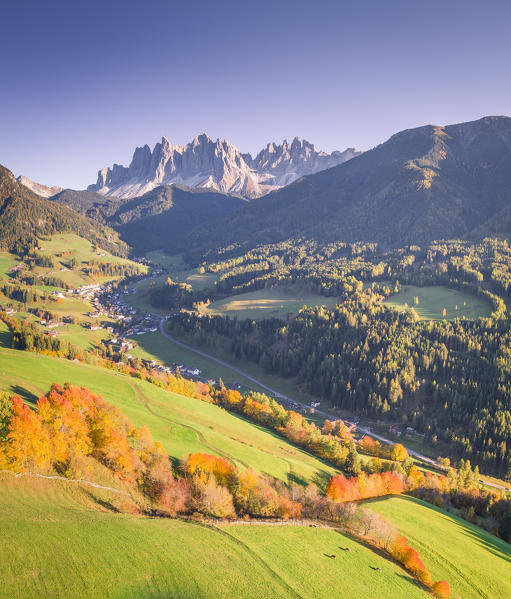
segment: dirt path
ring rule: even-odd
[[[26,477],[32,477],[50,480],[55,480],[88,486],[103,490],[105,490],[130,497],[129,493],[110,487],[101,485],[84,479],[70,479],[62,476],[54,475],[44,475],[36,473],[17,473],[7,470],[0,470],[0,474],[8,474],[14,476],[15,478]]]

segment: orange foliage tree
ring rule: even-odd
[[[403,478],[398,474],[388,472],[369,474],[362,472],[358,476],[347,478],[341,473],[331,478],[328,484],[326,492],[326,496],[336,502],[343,502],[356,501],[373,497],[402,493],[405,489]]]
[[[433,593],[440,599],[449,599],[451,592],[449,583],[445,580],[441,580],[434,583],[432,587]]]
[[[409,571],[424,584],[427,586],[432,586],[432,580],[431,575],[426,568],[421,560],[417,551],[409,546],[405,537],[403,536],[397,536],[390,548],[391,555],[405,567]]]

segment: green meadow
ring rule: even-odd
[[[402,286],[401,291],[384,301],[385,305],[401,310],[412,308],[416,311],[420,318],[426,320],[433,320],[461,318],[474,319],[481,317],[489,317],[492,311],[490,303],[483,299],[457,290],[441,286],[427,286],[423,287],[411,286]],[[442,314],[445,308],[445,316]],[[415,302],[418,297],[418,303]]]
[[[39,274],[54,275],[72,287],[77,287],[94,282],[104,283],[117,277],[102,276],[94,280],[80,270],[80,266],[92,261],[105,263],[134,264],[131,260],[112,255],[100,248],[95,249],[89,241],[74,234],[55,234],[49,240],[41,240],[38,254],[56,257],[57,269],[39,267],[35,267],[34,273]],[[73,258],[79,263],[78,269],[60,270],[67,267]]]
[[[316,294],[300,293],[292,288],[267,288],[251,292],[230,296],[226,298],[212,303],[201,310],[204,314],[226,316],[239,318],[260,319],[276,317],[284,320],[289,316],[294,316],[304,306],[319,306],[324,305],[331,309],[338,302],[338,298],[321,296]]]
[[[190,284],[195,290],[199,290],[214,286],[215,283],[218,279],[218,275],[213,273],[201,272],[199,268],[187,269],[182,259],[182,255],[169,255],[161,251],[154,251],[147,254],[147,256],[154,264],[167,270],[172,279],[176,282]]]
[[[0,348],[0,389],[19,394],[27,401],[33,402],[55,382],[62,384],[66,382],[86,387],[103,396],[105,400],[117,405],[137,426],[147,425],[155,439],[161,442],[174,460],[179,460],[189,453],[200,451],[225,456],[242,469],[251,468],[289,482],[315,482],[323,488],[335,470],[317,458],[292,445],[276,434],[211,404],[165,391],[149,383],[97,367],[81,364],[28,352]]]

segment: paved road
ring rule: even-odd
[[[262,383],[247,373],[233,366],[232,365],[217,358],[180,341],[168,334],[164,327],[165,320],[163,317],[160,321],[160,331],[166,338],[176,345],[215,362],[237,373],[274,395],[282,399],[289,401],[295,401],[282,394]]]
[[[268,386],[246,372],[216,357],[178,340],[172,336],[166,331],[164,325],[167,318],[161,317],[159,327],[162,335],[170,341],[178,346],[195,353],[209,360],[213,361],[251,381],[259,387],[265,390],[285,403],[293,405],[298,405],[305,409],[309,409],[310,406],[287,396]],[[384,443],[393,444],[393,441],[373,432],[369,427],[363,427],[352,423],[348,423],[354,425],[357,431],[363,434],[368,434],[372,437]],[[438,468],[438,462],[405,446],[408,454]],[[509,487],[486,481],[480,480],[480,483],[496,489],[509,491]],[[337,421],[338,417],[325,411],[316,409],[315,412],[323,417]],[[161,316],[152,314],[156,317]]]

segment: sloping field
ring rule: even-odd
[[[332,597],[367,599],[397,599],[401,597],[411,598],[428,596],[404,570],[346,536],[327,529],[313,529],[297,526],[277,526],[239,525],[223,527],[232,535],[241,541],[263,559],[273,564],[280,577],[299,590],[301,596],[321,599]],[[332,554],[336,556],[335,560],[329,557]],[[311,578],[311,568],[314,573]]]
[[[1,575],[0,596],[11,599],[51,598],[124,599],[164,598],[185,599],[270,599],[322,599],[326,597],[341,597],[345,599],[420,599],[428,596],[399,567],[335,531],[304,527],[247,525],[218,527],[179,520],[159,519],[115,513],[107,509],[112,492],[83,487],[66,482],[14,477],[0,473],[0,527],[3,541],[0,545]],[[324,554],[338,554],[336,561]],[[351,552],[343,552],[341,547],[350,547]]]
[[[0,390],[18,393],[31,402],[48,390],[53,381],[61,384],[68,382],[87,387],[118,407],[138,426],[147,425],[156,440],[161,441],[171,456],[177,460],[191,452],[201,451],[225,456],[242,468],[250,467],[284,480],[314,482],[323,487],[335,470],[315,457],[295,447],[271,432],[213,405],[165,391],[148,383],[104,369],[32,353],[0,348]]]
[[[453,599],[509,599],[511,595],[511,546],[480,528],[422,501],[409,497],[401,496],[370,501],[367,505],[394,523],[402,534],[406,536],[411,546],[418,550],[421,557],[431,572],[434,580],[447,579],[451,585]]]

